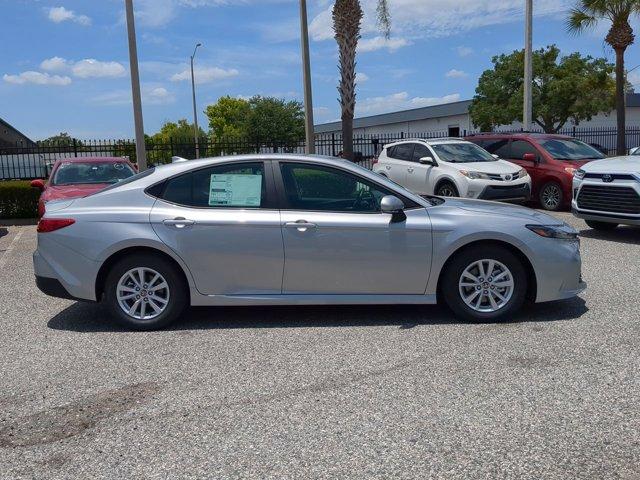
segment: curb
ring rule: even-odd
[[[37,218],[29,218],[27,219],[0,219],[0,227],[19,226],[35,225],[39,222]]]

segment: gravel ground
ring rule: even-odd
[[[163,332],[130,333],[113,326],[102,307],[49,298],[34,286],[30,255],[35,246],[35,227],[0,227],[0,478],[18,478],[500,478],[640,478],[640,287],[640,229],[624,228],[605,234],[594,233],[568,214],[558,215],[583,231],[584,277],[590,288],[577,299],[528,307],[513,323],[480,325],[457,322],[440,307],[222,308],[192,309],[181,325]]]

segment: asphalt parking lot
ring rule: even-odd
[[[0,228],[0,478],[531,478],[640,478],[640,229],[626,227],[607,234],[593,232],[567,214],[557,215],[582,230],[583,275],[590,289],[574,300],[531,306],[510,324],[468,324],[455,321],[443,307],[202,308],[190,310],[184,321],[169,331],[133,334],[112,325],[100,306],[44,297],[35,287],[30,256],[35,247],[35,226]]]

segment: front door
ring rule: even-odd
[[[280,162],[281,177],[277,179],[282,201],[281,219],[285,253],[283,293],[288,294],[424,294],[428,280],[432,253],[431,226],[426,208],[408,202],[407,221],[394,223],[390,214],[380,213],[380,199],[392,192],[374,182],[341,169],[296,162]]]
[[[532,179],[533,196],[537,195],[540,186],[540,181],[543,174],[541,164],[544,160],[543,157],[536,147],[528,141],[519,139],[515,140],[512,140],[509,149],[509,154],[505,159],[520,166],[525,169]],[[531,154],[535,155],[536,161],[523,159],[525,154]]]
[[[209,295],[218,294],[236,295],[257,294],[280,294],[281,290],[284,255],[279,211],[275,208],[275,199],[270,162],[258,162],[235,163],[209,167],[187,173],[168,180],[160,199],[155,203],[150,216],[152,226],[161,240],[183,259],[193,276],[197,288],[200,293]]]
[[[435,166],[431,164],[421,164],[419,159],[426,157],[436,158],[427,145],[416,143],[413,152],[412,163],[407,169],[407,174],[404,186],[415,193],[422,194],[433,194],[433,185],[431,185],[431,178]]]

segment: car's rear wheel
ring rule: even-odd
[[[451,197],[459,197],[459,193],[456,187],[453,183],[447,181],[439,184],[435,194],[438,196]]]
[[[458,318],[474,321],[501,321],[510,319],[521,307],[525,299],[528,286],[526,270],[520,259],[506,248],[492,245],[486,246],[477,245],[466,249],[457,254],[449,263],[443,273],[440,291],[446,303]]]
[[[589,220],[585,220],[586,224],[591,228],[596,230],[605,231],[610,231],[615,229],[618,227],[618,223],[613,223],[597,221]]]
[[[125,257],[114,265],[106,278],[104,300],[118,321],[127,327],[139,330],[153,330],[163,328],[176,320],[182,313],[187,305],[187,287],[181,274],[177,270],[172,263],[158,256],[151,254],[139,254]]]
[[[556,182],[547,182],[540,191],[539,200],[541,205],[545,210],[552,211],[558,211],[562,206],[564,197],[561,185]]]

